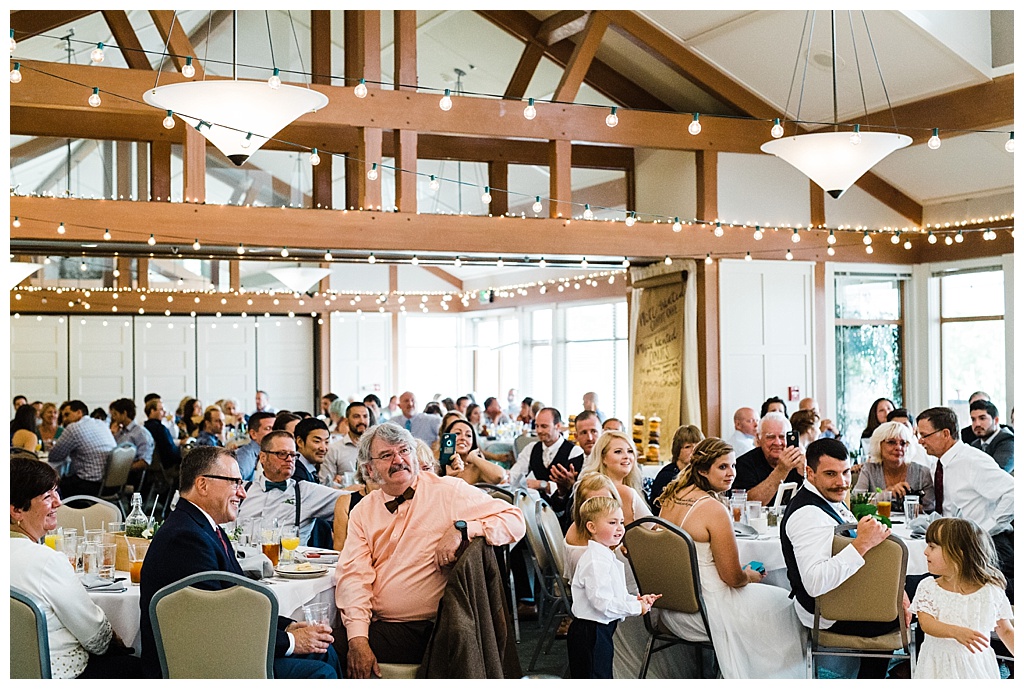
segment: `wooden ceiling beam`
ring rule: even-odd
[[[152,70],[152,66],[139,40],[134,28],[130,22],[126,10],[102,10],[102,14],[126,63],[131,69]]]
[[[503,96],[507,100],[519,100],[523,98],[541,60],[546,52],[546,48],[538,42],[531,40],[527,42]]]
[[[463,281],[437,266],[419,266],[426,272],[435,276],[459,290],[463,290]]]
[[[459,98],[457,115],[439,110],[436,95],[400,91],[371,89],[367,99],[356,98],[349,87],[311,86],[329,97],[331,105],[315,113],[307,114],[280,132],[279,138],[336,152],[332,135],[333,129],[349,127],[416,130],[422,134],[435,133],[542,141],[564,139],[629,147],[646,147],[670,150],[715,150],[721,152],[758,153],[764,138],[763,126],[740,119],[708,118],[700,137],[687,135],[688,116],[673,113],[634,111],[614,128],[605,126],[605,110],[563,104],[537,103],[538,117],[532,121],[524,119],[520,110],[499,99]],[[122,133],[114,139],[181,140],[181,132],[164,130],[160,124],[163,113],[141,102],[141,94],[152,86],[151,76],[137,70],[97,69],[85,66],[25,61],[21,66],[28,78],[11,90],[11,133],[27,135],[66,135],[71,128],[87,131],[105,117],[118,116]],[[88,107],[79,84],[93,84],[110,95],[99,109]],[[184,81],[174,74],[165,76],[166,84]]]
[[[192,65],[195,69],[194,79],[201,80],[205,77],[205,71],[198,58],[191,42],[172,10],[148,10],[159,33],[162,42],[167,45],[171,60],[179,73],[186,63],[189,56],[193,58]]]
[[[58,242],[54,227],[61,220],[67,229],[60,241],[72,256],[82,253],[81,243],[96,242],[98,217],[114,236],[133,238],[139,254],[170,255],[170,246],[189,246],[197,235],[205,247],[236,247],[241,240],[247,248],[262,247],[279,248],[282,244],[281,227],[288,228],[288,246],[297,261],[302,250],[320,257],[326,246],[337,252],[376,252],[382,262],[388,254],[409,257],[415,252],[423,261],[429,254],[452,256],[455,249],[462,256],[523,254],[523,247],[544,247],[543,256],[580,256],[584,247],[588,258],[626,256],[653,260],[673,256],[742,258],[749,250],[754,257],[781,260],[790,249],[798,260],[898,263],[918,263],[917,253],[942,249],[944,245],[929,245],[921,234],[910,251],[886,241],[875,241],[873,254],[868,256],[858,233],[837,233],[836,256],[827,256],[826,232],[808,232],[797,247],[786,231],[767,231],[759,242],[752,240],[752,231],[729,227],[722,238],[715,237],[710,227],[685,225],[681,233],[673,233],[670,223],[641,223],[629,229],[623,223],[572,221],[565,219],[464,216],[213,205],[30,197],[11,197],[10,214],[20,216],[21,227],[10,229],[12,251],[23,254],[42,243]],[[983,241],[977,231],[943,256],[992,256],[1012,252],[1013,238],[1002,230],[995,241]],[[155,248],[145,244],[151,232],[158,239]]]
[[[633,80],[626,77],[596,58],[591,65],[584,81],[601,94],[624,107],[654,111],[671,112],[673,108],[655,96],[635,84]],[[476,10],[478,14],[513,36],[529,44],[537,34],[542,23],[527,11],[513,10]],[[575,47],[570,40],[564,40],[547,47],[544,55],[563,68],[568,64]]]
[[[597,52],[609,24],[608,16],[601,12],[592,12],[587,19],[585,28],[580,39],[576,44],[575,48],[555,91],[554,100],[562,102],[574,102],[587,72],[594,61]]]
[[[591,11],[585,10],[563,10],[552,15],[542,22],[536,34],[536,40],[546,46],[550,46],[580,33],[586,28]]]
[[[13,168],[21,164],[48,154],[66,146],[67,142],[63,139],[53,138],[33,138],[10,149],[10,167]]]
[[[67,11],[63,10],[11,10],[10,15],[10,28],[14,29],[16,41],[20,41],[46,33],[96,12],[96,10]]]

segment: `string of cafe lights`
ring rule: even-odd
[[[849,232],[888,233],[894,236],[916,232],[928,232],[928,242],[933,243],[934,233],[949,229],[950,224],[936,225],[927,224],[923,227],[907,226],[900,228],[885,227],[877,228],[843,225],[831,226],[823,225],[809,225],[805,228],[802,224],[792,225],[784,223],[723,223],[717,219],[713,220],[694,218],[691,224],[698,228],[714,227],[715,236],[722,236],[725,227],[734,228],[739,227],[754,228],[754,239],[760,239],[762,228],[768,228],[793,230],[794,243],[799,241],[800,232],[829,232],[830,236],[837,232]],[[321,153],[353,160],[367,166],[367,177],[371,182],[379,178],[379,169],[389,169],[396,173],[402,173],[414,175],[420,178],[429,178],[428,186],[433,190],[439,189],[442,182],[480,189],[480,185],[460,180],[452,179],[386,164],[382,161],[374,162],[363,160],[349,154],[329,151],[324,151],[274,137],[262,137],[288,147],[309,151],[311,166],[320,163]],[[636,210],[621,210],[616,208],[569,201],[564,201],[540,195],[533,195],[534,199],[531,209],[538,216],[543,210],[543,199],[550,203],[563,204],[576,208],[582,206],[582,213],[572,218],[590,221],[595,220],[594,208],[604,212],[624,213],[622,219],[627,227],[632,227],[642,219]],[[86,88],[92,88],[92,93],[89,98],[89,104],[96,108],[101,104],[98,87],[90,87],[85,84],[41,70],[32,68],[37,73]],[[671,221],[674,232],[681,232],[683,224],[679,216],[670,217],[656,214],[643,214],[649,223],[658,224]],[[699,113],[694,113],[689,129],[691,134],[696,135],[700,133]],[[353,90],[357,97],[366,97],[366,80],[362,79]],[[493,191],[498,191],[515,196],[529,198],[531,194],[505,189],[493,188]],[[772,136],[781,136],[783,132],[779,119],[775,117],[772,129]],[[938,130],[932,129],[933,135],[928,144],[931,149],[939,148]],[[484,185],[481,200],[485,203],[490,203],[492,187]],[[176,123],[172,114],[169,110],[162,123],[168,128],[173,128]],[[116,97],[136,104],[147,105],[143,101],[127,96],[111,93]],[[12,73],[12,82],[17,83],[21,81],[20,65],[15,63],[17,67]],[[443,110],[449,110],[451,101],[450,93],[446,93],[442,100]],[[986,240],[998,229],[1010,229],[1005,227],[984,228]],[[246,132],[218,123],[219,126],[236,131],[241,135],[252,136],[253,132]],[[1007,151],[1013,152],[1013,132],[1011,132],[1006,147]],[[608,120],[617,123],[617,107],[608,115]],[[524,211],[518,216],[510,212],[504,216],[527,219]],[[527,113],[532,108],[535,113],[534,103],[538,99],[530,98]],[[1002,216],[998,219],[990,218],[989,222],[996,222],[1013,216]],[[989,132],[993,130],[956,130],[966,132]],[[604,222],[618,222],[619,218],[605,218]],[[584,107],[605,107],[589,104],[574,104]],[[387,212],[392,209],[384,209],[377,205],[376,211]],[[856,136],[860,129],[858,124],[851,136]],[[352,206],[343,211],[356,211],[356,207]],[[331,75],[332,79],[346,80],[344,78]],[[151,234],[150,240],[151,246],[156,240]],[[757,118],[742,117],[738,119],[756,120]],[[491,94],[474,94],[478,95],[498,97]],[[803,122],[791,121],[795,123],[812,124],[811,122]],[[951,245],[956,239],[945,242]],[[102,50],[102,45],[97,45],[97,50]],[[984,221],[972,220],[970,224]],[[200,122],[200,128],[204,123],[200,117]],[[308,74],[303,72],[293,72],[299,74]],[[568,103],[560,103],[566,105],[573,105]],[[359,211],[365,210],[360,206]],[[545,101],[553,103],[558,101]],[[186,197],[185,202],[190,202]]]

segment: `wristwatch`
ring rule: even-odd
[[[468,542],[468,525],[466,521],[461,519],[454,522],[454,526],[461,534],[463,543]]]

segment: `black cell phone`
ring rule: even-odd
[[[797,432],[793,431],[786,432],[786,442],[787,446],[792,447],[799,447],[799,436]]]
[[[452,433],[445,433],[441,435],[440,450],[440,465],[442,469],[442,474],[446,474],[447,467],[451,464],[451,460],[455,453],[456,438],[456,434]]]

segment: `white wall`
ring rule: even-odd
[[[813,262],[744,261],[721,260],[719,270],[719,306],[721,393],[721,428],[732,429],[732,414],[738,407],[749,406],[757,411],[767,397],[778,396],[787,400],[787,408],[795,409],[795,404],[788,402],[788,387],[799,387],[799,398],[813,395],[814,349]]]
[[[129,317],[111,318],[102,316],[74,317],[69,318],[69,353],[68,357],[70,386],[69,398],[82,400],[90,409],[99,406],[105,408],[115,399],[132,396],[134,390],[133,335]]]
[[[385,405],[393,391],[391,378],[392,344],[391,314],[357,314],[335,312],[330,314],[330,391],[347,400],[351,395],[360,399],[371,393],[377,394]]]
[[[263,317],[258,318],[259,327],[256,331],[256,367],[258,388],[270,393],[272,406],[277,409],[309,411],[314,414],[319,413],[318,401],[314,400],[313,369],[313,333],[312,320],[307,318],[295,319],[279,316],[267,318]],[[254,402],[243,401],[244,408],[254,407]]]
[[[138,402],[140,406],[145,395],[151,393],[161,394],[166,407],[174,408],[183,397],[196,395],[196,332],[193,319],[186,316],[158,317],[134,317],[135,355],[134,359],[135,379],[135,388],[138,392]]]
[[[11,395],[24,394],[30,402],[35,400],[60,402],[67,399],[68,385],[68,358],[67,338],[68,334],[66,318],[62,316],[23,316],[17,319],[12,316],[10,320],[10,341]]]

